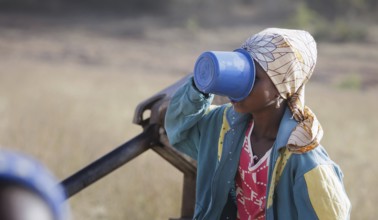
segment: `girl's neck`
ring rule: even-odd
[[[283,116],[286,108],[286,104],[284,103],[283,102],[279,108],[277,108],[274,106],[270,106],[262,111],[252,113],[252,115],[254,122],[254,126],[253,133],[254,137],[258,139],[262,139],[275,140],[277,135],[280,123]]]

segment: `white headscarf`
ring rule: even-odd
[[[299,122],[295,129],[292,131],[287,144],[288,149],[295,153],[301,153],[306,152],[318,146],[323,134],[322,128],[315,115],[304,103],[304,95],[305,85],[313,73],[317,58],[316,42],[308,32],[300,30],[294,30],[274,28],[268,28],[257,34],[250,37],[241,47],[249,52],[251,56],[266,72],[276,87],[282,98],[286,99],[295,120]]]

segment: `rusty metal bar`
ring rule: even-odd
[[[126,163],[157,144],[158,138],[158,126],[152,125],[146,128],[142,133],[100,158],[79,171],[61,182],[64,187],[68,198],[74,195],[90,185],[108,174]]]

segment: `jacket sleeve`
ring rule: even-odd
[[[197,159],[198,149],[198,144],[200,136],[200,131],[198,127],[198,123],[206,113],[213,99],[213,95],[204,95],[197,90],[193,83],[193,78],[189,78],[188,82],[177,91],[173,96],[168,107],[165,119],[165,127],[169,141],[172,146],[195,159]]]
[[[326,165],[319,165],[307,172],[297,180],[294,186],[295,201],[298,213],[298,219],[320,219],[345,220],[350,218],[351,205],[344,188],[342,181],[342,174],[340,169],[334,164],[328,164]]]

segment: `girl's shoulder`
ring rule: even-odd
[[[296,168],[296,173],[306,173],[315,168],[319,166],[324,165],[337,166],[332,160],[322,145],[320,145],[315,148],[314,149],[304,153],[300,154],[292,154],[290,160],[291,166]]]

